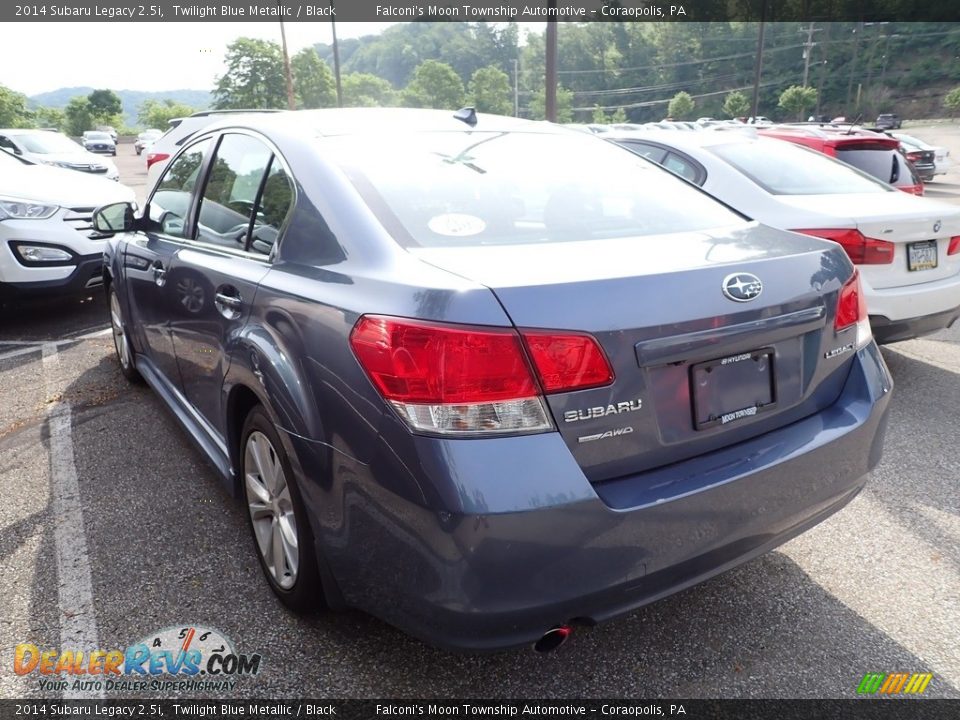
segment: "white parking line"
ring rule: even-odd
[[[56,350],[61,346],[108,335],[112,332],[112,328],[108,328],[91,331],[81,335],[73,336],[68,339],[56,341],[0,341],[0,345],[12,345],[19,348],[5,353],[0,353],[0,361],[28,354],[42,351],[44,347],[51,346]]]
[[[48,413],[51,492],[58,581],[61,650],[82,650],[85,656],[99,648],[98,630],[93,599],[92,583],[72,440],[71,409],[69,402],[50,402]],[[57,343],[52,342],[42,345],[42,361],[45,393],[48,400],[59,395],[58,377],[60,364]],[[105,697],[103,691],[74,690],[70,687],[63,692],[64,699],[97,699]]]

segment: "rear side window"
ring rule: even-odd
[[[667,152],[664,148],[637,141],[626,141],[622,143],[633,152],[654,162],[662,165]]]
[[[278,237],[284,222],[293,204],[294,197],[293,184],[288,174],[276,156],[274,156],[260,194],[255,220],[248,249],[253,252],[269,255]]]
[[[708,150],[738,170],[766,191],[774,195],[798,195],[876,193],[893,191],[874,178],[820,153],[780,140],[759,140],[755,142],[738,142],[708,146]]]
[[[601,139],[584,134],[516,132],[451,131],[380,137],[343,136],[321,140],[324,154],[340,165],[387,229],[401,244],[431,246],[539,243],[598,240],[685,232],[742,224],[743,218],[703,193],[661,169]]]

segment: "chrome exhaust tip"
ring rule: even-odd
[[[566,642],[572,632],[572,628],[568,625],[561,625],[548,630],[534,645],[534,650],[539,653],[549,653],[555,651]]]

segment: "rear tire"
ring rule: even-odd
[[[240,475],[250,531],[261,568],[273,592],[285,606],[297,613],[307,613],[324,607],[312,533],[305,509],[288,460],[275,427],[262,406],[257,405],[248,414],[241,434],[240,453]]]
[[[129,382],[139,384],[143,382],[142,378],[136,368],[133,350],[129,339],[118,294],[114,285],[110,285],[109,300],[112,332],[115,350],[121,373]]]

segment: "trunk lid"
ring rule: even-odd
[[[850,343],[847,330],[837,337],[832,325],[838,290],[851,274],[851,264],[837,245],[751,223],[734,230],[597,241],[522,245],[410,249],[422,260],[490,287],[517,328],[584,331],[593,335],[603,347],[616,376],[608,387],[548,395],[547,401],[559,431],[589,479],[601,481],[672,463],[761,434],[806,416],[833,403],[840,392],[851,355],[847,350],[825,360],[824,355]],[[753,273],[764,285],[758,297],[739,303],[725,296],[722,286],[732,274]]]

